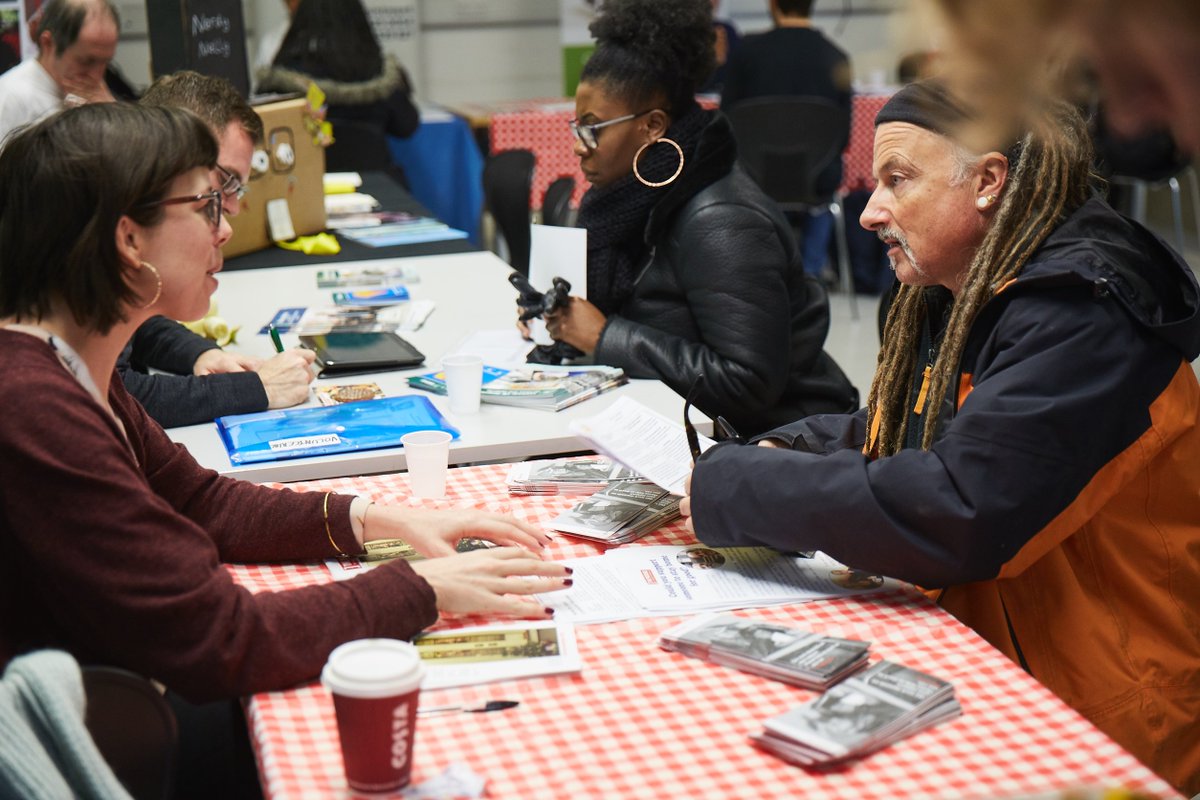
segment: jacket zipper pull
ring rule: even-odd
[[[927,364],[923,371],[921,385],[914,407],[913,411],[915,415],[921,415],[925,405],[931,378],[932,364]]]

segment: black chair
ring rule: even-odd
[[[508,150],[494,154],[486,159],[482,175],[485,211],[493,218],[504,246],[502,250],[498,245],[492,247],[493,251],[504,257],[513,269],[528,276],[531,245],[530,222],[530,198],[535,156],[530,150]]]
[[[562,176],[553,181],[547,188],[543,197],[542,210],[542,223],[551,226],[571,227],[574,222],[574,215],[570,205],[575,186],[574,178],[570,176]]]
[[[87,702],[85,723],[97,747],[116,776],[136,800],[168,800],[173,794],[178,735],[175,716],[164,696],[149,680],[128,671],[106,666],[89,666],[81,669]]]
[[[1096,153],[1097,171],[1108,179],[1113,189],[1128,189],[1128,194],[1112,190],[1109,199],[1113,206],[1142,224],[1146,224],[1146,207],[1149,190],[1167,187],[1171,192],[1174,231],[1179,253],[1183,252],[1186,246],[1183,227],[1180,177],[1186,175],[1189,180],[1197,235],[1200,240],[1200,190],[1192,160],[1180,151],[1170,134],[1164,130],[1154,131],[1131,139],[1117,135],[1109,130],[1101,107],[1093,116],[1093,139]]]
[[[786,211],[812,213],[828,210],[834,215],[838,254],[838,267],[841,290],[849,295],[853,319],[858,319],[856,298],[846,244],[846,228],[841,198],[836,187],[830,188],[821,185],[821,176],[836,159],[840,159],[849,137],[850,119],[846,110],[823,98],[796,96],[768,96],[745,100],[725,111],[733,128],[742,165],[764,191]]]

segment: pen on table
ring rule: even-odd
[[[484,706],[470,708],[460,705],[433,707],[419,707],[417,714],[422,715],[435,715],[451,713],[481,713],[504,710],[518,706],[520,701],[508,700],[489,700]]]
[[[282,343],[278,329],[276,328],[274,324],[269,324],[268,329],[271,339],[277,353],[284,353],[284,347]]]

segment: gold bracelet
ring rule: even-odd
[[[343,558],[348,556],[338,546],[335,540],[330,527],[328,510],[329,498],[333,493],[329,492],[325,494],[323,504],[323,516],[326,533],[333,548],[336,553]]]

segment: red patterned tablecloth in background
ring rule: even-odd
[[[491,149],[493,153],[511,149],[528,149],[534,153],[536,160],[531,192],[531,208],[540,208],[547,186],[560,176],[571,176],[576,180],[572,203],[576,207],[589,186],[580,170],[568,124],[574,116],[574,101],[565,99],[543,99],[529,101],[492,114],[490,131]],[[843,156],[844,174],[842,189],[848,191],[874,188],[871,169],[875,115],[890,95],[882,94],[864,94],[853,97],[850,142]]]
[[[842,768],[823,772],[802,770],[755,749],[746,738],[764,719],[814,696],[810,692],[661,650],[654,645],[657,635],[680,618],[652,618],[577,627],[582,673],[428,692],[425,703],[475,705],[495,697],[521,701],[518,708],[500,713],[448,715],[419,721],[413,778],[419,783],[459,761],[487,779],[487,797],[533,800],[540,798],[832,798],[875,799],[998,797],[1084,787],[1123,787],[1158,797],[1178,797],[1169,786],[1002,655],[923,596],[915,591],[739,612],[749,616],[870,641],[872,657],[896,660],[953,682],[965,715]],[[268,798],[342,798],[347,796],[332,704],[325,690],[316,684],[248,699],[247,712],[264,787]],[[472,506],[504,511],[543,525],[576,498],[509,498],[504,487],[507,464],[451,470],[447,500],[426,504],[438,507]],[[322,565],[256,566],[231,566],[235,580],[255,591],[277,591],[331,580]],[[351,491],[379,501],[408,504],[407,481],[400,475],[291,484],[292,489]],[[568,558],[599,554],[600,547],[558,535],[549,557]],[[687,543],[682,526],[677,523],[632,545]]]

